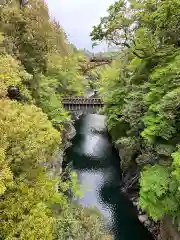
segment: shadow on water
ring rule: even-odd
[[[77,199],[78,202],[84,206],[93,206],[99,209],[106,219],[105,226],[113,235],[115,240],[152,240],[153,238],[151,235],[138,219],[136,210],[131,202],[125,194],[121,192],[119,186],[121,181],[120,160],[117,150],[112,145],[110,137],[108,134],[105,123],[105,116],[93,114],[88,114],[77,121],[75,126],[77,133],[72,141],[72,145],[66,152],[66,163],[72,163],[73,168],[77,173],[79,182],[83,189],[86,189],[82,198]]]

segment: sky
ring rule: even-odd
[[[48,4],[49,9],[51,16],[56,18],[65,31],[68,36],[70,42],[74,44],[77,48],[84,49],[84,48],[94,52],[103,51],[107,50],[106,44],[101,44],[100,46],[96,47],[92,50],[92,43],[89,35],[92,30],[92,27],[100,22],[100,18],[106,16],[106,11],[110,4],[114,3],[116,0],[45,0]]]

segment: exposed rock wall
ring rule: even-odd
[[[64,131],[62,134],[62,144],[61,148],[51,160],[47,163],[46,162],[46,166],[48,170],[48,174],[50,178],[53,177],[51,178],[55,177],[60,176],[63,170],[62,168],[64,157],[64,152],[67,148],[71,146],[71,139],[75,136],[76,132],[75,128],[74,127],[72,122],[68,122],[64,124]],[[58,192],[58,185],[54,187],[57,189]]]
[[[136,163],[133,159],[136,152],[131,149],[129,149],[120,144],[116,145],[117,150],[118,149],[121,162],[122,179],[121,186],[121,191],[123,191],[127,193],[135,208],[136,208],[139,221],[151,232],[154,237],[155,240],[157,240],[159,232],[159,223],[155,223],[152,219],[147,216],[138,205],[139,189],[139,183],[138,185],[140,174],[140,169]]]
[[[62,174],[62,170],[63,154],[63,150],[59,150],[56,154],[46,165],[48,173],[49,178],[60,177],[61,172]],[[58,192],[58,184],[54,186],[57,192]]]
[[[71,139],[76,135],[76,131],[74,126],[73,123],[74,122],[68,122],[64,123],[64,131],[62,135],[62,139],[63,145],[64,150],[65,150],[69,147],[71,146]]]

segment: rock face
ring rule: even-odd
[[[63,151],[61,150],[59,150],[56,154],[46,165],[49,178],[53,178],[58,176],[62,173],[62,169],[63,155]],[[58,185],[55,185],[55,188],[58,193]]]
[[[139,221],[150,231],[148,232],[151,232],[155,240],[159,239],[158,238],[159,232],[159,223],[154,222],[148,215],[147,216],[145,212],[143,212],[143,210],[139,207],[138,200],[138,196],[136,195],[137,196],[130,197],[130,199],[132,202],[137,211]]]
[[[140,169],[136,163],[133,159],[136,153],[136,150],[130,149],[126,146],[123,146],[123,144],[119,144],[115,147],[118,149],[120,158],[121,160],[122,180],[121,185],[121,191],[123,191],[127,193],[137,211],[138,218],[141,223],[150,231],[156,240],[158,236],[159,232],[159,223],[156,223],[150,218],[146,214],[139,206],[138,203],[139,187],[138,180],[139,182],[140,173]]]
[[[180,240],[180,232],[178,230],[177,225],[172,223],[172,219],[169,217],[165,217],[165,218],[161,220],[160,225],[160,233],[158,239],[159,240]]]
[[[76,121],[77,120],[81,117],[80,116],[84,115],[83,114],[83,110],[76,110],[78,111],[71,112],[71,118]]]
[[[76,134],[76,132],[75,127],[74,127],[72,122],[66,122],[64,125],[64,131],[62,135],[63,145],[65,151],[68,147],[72,146],[71,145],[71,140]]]
[[[120,158],[121,160],[121,168],[122,166],[123,170],[126,170],[127,167],[128,169],[130,164],[131,164],[134,153],[132,149],[129,149],[125,147],[121,144],[117,144],[116,147],[118,149]]]
[[[148,216],[146,215],[139,215],[138,217],[141,222],[144,223],[148,221],[149,221],[148,218]]]
[[[62,140],[63,144],[61,148],[49,162],[45,164],[46,168],[47,168],[48,176],[51,178],[59,176],[62,172],[62,166],[64,158],[64,152],[70,145],[71,147],[71,139],[75,136],[76,132],[75,128],[74,127],[72,122],[67,122],[69,123],[65,123],[64,127],[64,131],[62,134]],[[55,186],[55,187],[58,192],[58,186],[59,185]]]
[[[115,146],[119,153],[119,155],[121,162],[122,181],[121,186],[121,190],[125,192],[126,192],[132,196],[133,194],[132,195],[133,190],[135,190],[137,194],[138,186],[138,181],[140,174],[140,170],[137,164],[134,159],[134,157],[136,153],[136,151],[127,147],[122,144],[118,144]]]

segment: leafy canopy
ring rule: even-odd
[[[99,91],[105,102],[104,112],[107,116],[108,128],[115,142],[120,149],[121,163],[124,172],[133,167],[141,169],[140,180],[140,196],[139,201],[140,205],[150,216],[156,220],[160,219],[164,216],[169,215],[177,221],[180,228],[180,210],[179,203],[180,199],[179,184],[179,155],[180,105],[179,91],[180,89],[179,81],[180,57],[180,30],[179,26],[180,10],[180,2],[176,0],[154,1],[149,0],[145,1],[138,1],[134,0],[128,1],[118,0],[108,8],[107,15],[101,19],[99,24],[93,28],[91,35],[92,40],[100,42],[104,40],[118,49],[118,55],[111,66],[101,70],[99,80],[97,84]]]

